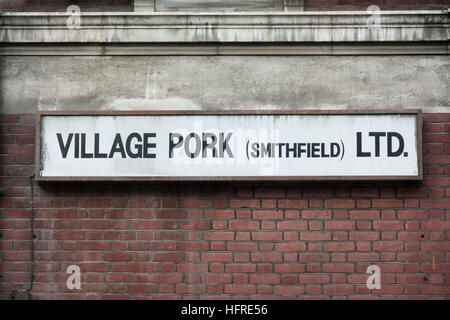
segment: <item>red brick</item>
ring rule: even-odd
[[[308,232],[301,232],[300,235],[300,239],[305,241],[316,241],[331,240],[331,233],[329,232],[315,232],[312,231]]]
[[[17,122],[17,115],[15,114],[0,114],[0,124],[12,124]],[[7,1],[3,1],[1,2],[5,2]]]
[[[260,200],[252,199],[254,200],[230,200],[230,207],[233,208],[259,208],[260,206]]]
[[[346,200],[326,200],[325,203],[325,207],[328,208],[354,208],[355,206],[355,200],[348,199]]]
[[[111,225],[111,222],[106,220],[83,220],[85,221],[81,221],[81,228],[84,229],[109,229]]]
[[[211,205],[211,200],[199,200],[187,199],[184,199],[180,200],[180,208],[209,208]]]
[[[341,273],[341,272],[345,273],[349,273],[354,271],[354,266],[353,264],[337,263],[332,263],[330,264],[324,264],[323,267],[323,271],[326,272],[334,273],[338,272]]]
[[[189,221],[185,222],[180,222],[180,229],[187,230],[209,230],[210,228],[210,223],[207,221]]]
[[[227,274],[210,274],[212,273],[208,274],[202,275],[202,281],[208,283],[231,283],[232,279],[231,275]]]
[[[300,257],[300,261],[304,263],[313,262],[326,262],[330,261],[330,256],[329,254],[315,253],[301,253]]]
[[[256,188],[255,191],[255,197],[260,198],[282,198],[286,196],[286,192],[284,188]]]
[[[450,142],[450,136],[447,134],[440,134],[434,133],[432,134],[426,133],[424,134],[423,135],[423,142],[426,143],[446,143]]]
[[[376,208],[399,208],[403,207],[403,200],[389,199],[373,199],[372,202],[373,207]]]
[[[184,257],[184,253],[182,252],[158,252],[154,254],[154,256],[153,261],[158,262],[179,262],[183,261]]]
[[[251,272],[250,273],[256,272],[256,264],[249,264],[241,263],[238,263],[234,264],[226,264],[225,268],[225,272],[234,273],[240,273],[244,272],[247,273]]]
[[[333,195],[333,191],[332,189],[322,188],[305,188],[303,191],[303,197],[306,198],[331,198]]]
[[[159,200],[149,199],[131,199],[130,198],[129,203],[130,208],[159,208],[160,206],[160,204]]]
[[[107,199],[83,199],[79,200],[80,203],[80,207],[87,208],[109,208],[111,205],[111,200]]]
[[[450,208],[450,200],[448,199],[427,199],[425,200],[420,200],[420,207],[423,208],[439,208],[446,209]]]
[[[228,243],[227,245],[227,249],[231,251],[254,251],[258,250],[258,244],[253,242],[236,242],[234,243]]]
[[[277,243],[276,246],[276,250],[279,251],[297,251],[295,252],[301,251],[305,251],[306,249],[306,245],[303,243]]]
[[[107,261],[130,261],[132,260],[132,256],[130,253],[118,252],[108,252],[104,254],[104,260]]]
[[[332,213],[332,211],[330,210],[302,210],[301,213],[302,219],[331,219]]]
[[[22,252],[18,251],[18,252],[5,251],[4,253],[3,251],[3,257],[4,261],[26,261],[31,259],[31,252]]]
[[[398,240],[426,240],[428,239],[428,235],[426,233],[422,232],[399,232],[398,235]]]
[[[304,294],[304,286],[294,285],[296,286],[290,285],[292,286],[275,286],[274,290],[276,295],[300,295]]]
[[[83,240],[86,238],[86,234],[85,231],[57,231],[55,234],[55,239],[62,240]]]
[[[329,221],[325,222],[325,229],[328,230],[351,230],[355,229],[355,222],[353,221],[339,221],[335,220],[333,221]]]
[[[291,263],[287,264],[276,264],[275,267],[275,272],[278,273],[301,273],[305,271],[305,267],[304,264],[300,264]]]
[[[129,242],[128,246],[130,251],[152,251],[159,250],[161,249],[160,244],[159,242],[150,242],[147,241],[143,242]]]
[[[233,240],[234,238],[234,233],[232,232],[221,232],[215,231],[213,232],[209,232],[205,234],[205,240],[221,241],[222,240]]]
[[[279,200],[278,203],[278,208],[307,208],[308,202],[305,200],[297,200],[288,199],[284,200]]]
[[[8,176],[24,176],[28,177],[32,175],[34,172],[34,168],[30,166],[11,166],[7,167],[7,172]]]
[[[186,216],[186,211],[182,209],[162,209],[156,211],[156,218],[159,219],[184,219]]]
[[[252,238],[253,240],[262,241],[271,241],[282,240],[282,233],[280,232],[252,232]]]
[[[232,253],[202,253],[202,261],[216,261],[221,262],[232,261]]]
[[[424,177],[423,181],[423,185],[430,186],[441,186],[439,187],[446,186],[450,186],[450,177],[433,177],[427,176],[429,177]],[[441,163],[441,160],[437,160],[438,163]]]
[[[152,274],[151,277],[151,281],[155,283],[179,283],[183,282],[183,276],[182,274],[174,273],[164,273],[160,274]]]
[[[278,222],[277,225],[277,229],[280,230],[306,230],[307,228],[307,222],[305,221],[284,221],[282,222]]]
[[[206,213],[207,218],[212,219],[230,219],[234,218],[234,211],[230,210],[207,210]]]
[[[280,277],[279,275],[275,275],[267,274],[269,275],[261,274],[263,275],[258,274],[258,275],[253,274],[251,275],[250,276],[250,283],[263,284],[279,284],[280,282]]]
[[[275,220],[282,219],[283,217],[283,213],[280,209],[280,211],[267,211],[257,210],[253,210],[253,218],[256,219],[277,219]]]
[[[374,221],[373,224],[373,226],[375,230],[403,230],[404,228],[404,222],[402,221]]]
[[[331,243],[326,243],[325,246],[325,250],[328,251],[332,252],[333,251],[353,251],[355,250],[355,246],[353,242],[333,242]]]
[[[35,127],[30,125],[11,125],[9,129],[9,132],[12,134],[35,134]]]
[[[433,242],[423,242],[421,245],[422,250],[429,251],[446,252],[450,252],[450,243],[446,242],[445,243]]]
[[[397,214],[398,218],[401,219],[423,219],[428,217],[428,215],[427,211],[423,210],[399,210]]]
[[[225,285],[224,292],[226,294],[255,294],[256,292],[255,286],[253,285]]]
[[[229,228],[232,229],[250,230],[259,229],[260,227],[260,222],[258,221],[230,221],[229,224]]]
[[[330,281],[330,277],[329,275],[307,274],[303,274],[299,276],[300,278],[300,283],[303,284],[310,284],[329,283]]]
[[[111,246],[109,242],[93,241],[89,241],[85,242],[80,242],[80,250],[87,251],[109,251]]]
[[[399,252],[397,255],[397,257],[398,261],[413,262],[417,261],[422,262],[424,262],[428,260],[428,254],[424,253],[411,253]]]
[[[423,286],[421,289],[421,293],[427,295],[441,295],[447,297],[450,295],[450,288],[447,286]]]
[[[360,252],[356,253],[349,253],[348,256],[348,261],[362,261],[375,262],[379,261],[379,254],[377,253],[365,253]]]
[[[450,222],[449,220],[445,220],[439,221],[440,220],[437,220],[433,221],[422,221],[422,229],[425,230],[450,230]]]
[[[323,293],[329,295],[348,295],[353,294],[354,290],[354,287],[351,285],[327,285],[323,287]]]
[[[379,210],[356,210],[350,212],[350,218],[352,219],[371,220],[378,219],[380,218],[380,214]]]
[[[403,242],[391,242],[393,241],[379,242],[378,241],[373,243],[373,250],[376,251],[382,251],[380,252],[389,251],[402,251],[403,249]]]
[[[379,195],[379,190],[376,188],[353,188],[352,187],[351,192],[352,197],[364,197],[369,198],[378,197]]]

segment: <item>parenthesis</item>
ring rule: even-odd
[[[248,150],[249,141],[248,139],[246,146],[246,152],[247,158],[249,161],[249,157]]]
[[[341,162],[343,158],[345,153],[345,149],[344,144],[342,140],[340,140],[342,145],[342,150],[343,148],[342,155],[340,160]]]

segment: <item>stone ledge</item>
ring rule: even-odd
[[[338,43],[355,42],[411,42],[446,41],[450,40],[449,17],[449,10],[435,11],[382,11],[379,15],[364,11],[353,12],[282,12],[270,13],[266,12],[248,13],[122,13],[81,13],[81,25],[79,29],[68,29],[67,24],[68,15],[64,13],[2,13],[0,24],[0,43],[18,43],[192,43],[287,43],[326,42]],[[377,23],[374,27],[371,21]],[[375,18],[371,18],[371,13]]]
[[[406,42],[402,43],[313,43],[269,44],[247,44],[243,43],[231,44],[175,44],[171,43],[163,44],[154,43],[146,44],[116,44],[112,43],[104,44],[8,44],[0,45],[0,56],[182,56],[231,56],[235,55],[242,56],[298,56],[331,55],[341,56],[349,55],[450,55],[450,48],[448,43],[440,42]]]

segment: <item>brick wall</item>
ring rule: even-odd
[[[370,5],[375,5],[379,6],[381,10],[436,10],[450,8],[450,0],[305,0],[304,2],[306,11],[311,11],[320,10],[324,11],[335,10],[361,10],[365,11]],[[67,7],[71,5],[79,5],[82,11],[134,11],[134,0],[38,0],[0,0],[0,11],[66,11]]]
[[[31,276],[31,248],[34,247],[35,275],[31,292],[33,299],[186,298],[293,298],[298,299],[419,298],[450,298],[450,114],[424,114],[424,182],[228,183],[71,183],[33,184],[33,198],[30,183],[34,163],[35,119],[33,115],[0,115],[0,183],[3,193],[0,199],[0,299],[10,299],[10,291],[29,289]],[[366,268],[372,264],[379,265],[382,273],[382,289],[370,291],[366,286]],[[77,264],[81,270],[81,290],[66,289],[66,267]],[[31,206],[34,207],[34,232],[31,231]]]

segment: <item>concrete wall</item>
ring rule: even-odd
[[[212,56],[112,56],[104,57],[82,56],[2,56],[0,68],[1,93],[0,98],[2,113],[33,113],[37,109],[55,110],[154,109],[248,109],[262,108],[285,109],[397,109],[420,108],[427,112],[448,112],[450,99],[450,62],[447,55],[415,55],[411,56]]]
[[[65,11],[69,5],[76,4],[80,5],[83,11],[156,11],[165,11],[176,10],[191,11],[244,10],[255,10],[244,4],[250,2],[255,3],[272,4],[264,6],[258,6],[258,10],[293,10],[298,11],[359,10],[366,10],[369,5],[377,5],[382,10],[421,10],[444,9],[450,6],[450,0],[437,0],[433,1],[421,0],[414,1],[396,0],[376,0],[368,2],[361,1],[319,0],[266,0],[249,1],[215,0],[213,5],[208,5],[208,1],[183,1],[189,4],[179,9],[169,5],[175,1],[165,0],[122,0],[118,1],[110,0],[82,1],[56,0],[26,1],[27,0],[0,0],[0,10],[5,11]],[[237,3],[240,4],[230,8],[229,3]],[[221,6],[220,3],[226,4]]]

